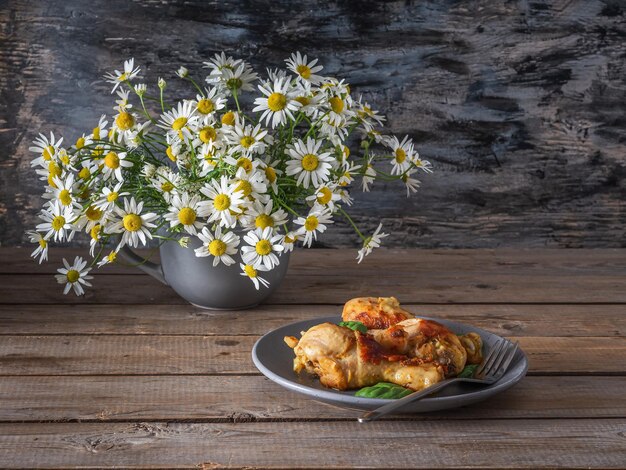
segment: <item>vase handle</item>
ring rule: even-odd
[[[150,261],[138,255],[127,246],[125,246],[120,249],[119,254],[125,261],[130,263],[167,286],[168,284],[165,279],[161,264]]]

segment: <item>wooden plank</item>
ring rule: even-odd
[[[266,378],[258,376],[97,376],[66,377],[48,376],[22,377],[3,377],[0,381],[0,422],[100,421],[188,421],[219,422],[353,420],[359,415],[358,411],[331,406],[283,389]],[[558,376],[554,377],[527,377],[514,387],[484,402],[467,407],[440,412],[399,416],[392,419],[438,420],[443,419],[461,419],[465,420],[537,418],[626,418],[626,377],[580,377]]]
[[[105,70],[119,69],[123,60],[133,55],[150,84],[160,75],[168,79],[167,96],[190,95],[189,87],[173,78],[173,70],[183,63],[200,82],[206,73],[200,65],[220,49],[250,61],[260,73],[268,66],[280,66],[292,50],[305,50],[326,67],[322,73],[348,79],[356,95],[363,93],[366,100],[387,115],[389,131],[413,136],[420,154],[434,162],[436,173],[424,177],[419,196],[406,199],[402,185],[376,183],[371,194],[361,194],[357,186],[354,212],[360,226],[370,232],[381,217],[394,236],[384,240],[389,244],[436,246],[490,246],[506,244],[533,246],[623,246],[625,204],[622,184],[624,128],[618,113],[626,97],[623,84],[623,5],[620,1],[580,0],[546,2],[490,1],[468,6],[444,2],[372,2],[368,7],[337,1],[254,3],[228,0],[213,3],[140,0],[131,3],[107,0],[49,0],[42,2],[11,0],[0,12],[0,23],[6,26],[0,58],[0,87],[6,91],[1,111],[0,155],[0,241],[5,244],[24,242],[24,230],[35,226],[42,188],[33,170],[28,171],[29,143],[38,131],[61,133],[69,145],[82,132],[93,127],[102,112],[111,113],[109,86],[99,79]],[[322,237],[326,244],[357,243],[350,229],[343,225]],[[167,33],[173,29],[179,32],[174,42]]]
[[[290,323],[333,315],[340,315],[341,307],[333,305],[264,305],[250,310],[221,312],[204,310],[188,305],[87,305],[0,305],[0,335],[40,335],[79,334],[98,335],[102,334],[203,335],[261,335],[271,330]],[[405,304],[405,308],[419,315],[453,320],[473,325],[504,336],[626,336],[626,305],[460,305],[456,304],[436,305]]]
[[[199,374],[248,374],[257,372],[251,360],[250,352],[256,336],[168,336],[136,335],[60,336],[3,336],[0,345],[0,375],[67,375],[170,374],[174,375]],[[621,375],[626,372],[623,365],[626,361],[626,341],[619,337],[516,337],[529,357],[531,374],[609,374]],[[285,355],[291,352],[283,344],[276,346],[285,348]]]
[[[363,425],[356,422],[256,423],[92,423],[0,424],[0,466],[5,468],[42,467],[50,468],[85,467],[166,468],[267,468],[294,469],[363,467],[372,468],[556,468],[622,468],[626,458],[624,442],[626,419],[530,419],[520,419],[513,423],[508,420],[429,421],[428,424],[402,421],[383,421]]]

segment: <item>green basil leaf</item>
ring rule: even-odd
[[[358,321],[351,321],[343,322],[343,321],[338,324],[340,326],[346,327],[355,331],[358,331],[362,333],[366,333],[367,331],[367,327],[362,323]]]
[[[359,390],[355,394],[355,396],[360,397],[371,398],[394,399],[399,399],[412,393],[414,391],[411,390],[396,384],[385,382],[381,382],[369,387],[365,387]]]
[[[478,367],[478,364],[473,364],[469,365],[466,365],[464,369],[459,373],[457,377],[462,378],[472,378],[475,372]]]

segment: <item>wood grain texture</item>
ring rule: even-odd
[[[340,307],[332,305],[263,305],[252,310],[220,312],[211,312],[187,305],[71,305],[0,305],[0,335],[184,335],[212,336],[217,335],[261,335],[278,327],[299,321],[340,314]],[[472,305],[423,305],[403,304],[404,308],[419,315],[460,321],[508,337],[527,336],[568,337],[591,336],[626,337],[626,307],[622,305],[493,305],[486,304]]]
[[[168,336],[136,335],[60,336],[3,336],[0,345],[0,376],[32,375],[146,375],[231,374],[258,374],[257,370],[252,361],[250,353],[257,338],[253,336]],[[625,375],[624,364],[626,360],[626,339],[618,337],[516,337],[529,359],[529,374],[604,374]],[[286,353],[290,353],[289,349],[281,344]]]
[[[395,249],[377,251],[362,264],[356,264],[351,250],[301,250],[295,253],[285,281],[268,302],[274,304],[341,304],[354,296],[395,296],[404,303],[626,303],[626,250],[490,250],[443,250]],[[87,289],[85,297],[64,296],[55,278],[49,274],[20,274],[18,270],[28,255],[28,250],[20,250],[23,260],[13,255],[4,263],[7,274],[0,274],[0,299],[3,303],[20,304],[34,303],[49,304],[63,303],[160,304],[185,304],[184,300],[155,280],[135,270],[105,270],[94,279],[95,288]],[[33,261],[30,272],[54,272],[55,264],[41,268]],[[76,251],[59,249],[54,256],[71,258]]]
[[[597,420],[559,419],[554,420],[520,419],[512,426],[509,420],[457,421],[403,422],[375,422],[364,426],[356,422],[274,423],[132,423],[0,424],[0,466],[7,468],[21,468],[30,464],[50,468],[120,466],[126,468],[249,468],[250,461],[258,468],[297,469],[361,467],[386,469],[393,468],[570,468],[622,468],[626,457],[625,435],[626,423],[624,419]]]
[[[392,2],[319,0],[299,4],[285,0],[240,1],[98,0],[86,3],[78,0],[4,0],[0,15],[0,201],[0,243],[10,245],[25,242],[24,230],[34,226],[41,199],[35,174],[29,169],[28,145],[37,132],[55,130],[71,142],[113,105],[107,86],[98,78],[133,55],[153,82],[158,75],[170,78],[170,89],[178,90],[172,73],[182,63],[198,74],[202,61],[221,49],[250,60],[257,67],[280,65],[291,51],[298,50],[321,58],[328,72],[346,77],[356,91],[389,116],[390,131],[412,135],[422,155],[434,162],[436,173],[424,178],[420,194],[407,200],[401,188],[378,185],[371,194],[358,194],[354,214],[365,230],[373,230],[380,217],[393,236],[384,241],[389,245],[435,247],[552,246],[625,247],[626,197],[625,130],[622,105],[626,98],[624,48],[626,32],[623,2],[615,0],[553,0],[541,2],[503,0]],[[339,223],[321,240],[333,246],[357,243],[348,226]]]
[[[287,390],[260,376],[92,376],[72,377],[46,376],[22,377],[3,377],[0,381],[0,422],[101,422],[144,421],[247,422],[270,421],[337,421],[354,420],[360,411],[345,409],[321,403]],[[457,419],[462,420],[541,418],[626,418],[626,377],[531,377],[525,378],[513,388],[484,402],[467,407],[432,413],[392,416],[386,418],[424,421]]]

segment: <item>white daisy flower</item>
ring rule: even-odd
[[[54,135],[51,131],[49,140],[45,135],[41,133],[39,135],[33,142],[33,146],[29,147],[29,150],[39,155],[39,157],[32,160],[31,166],[39,166],[46,168],[55,157],[63,141],[62,137],[56,140]]]
[[[120,182],[111,189],[108,187],[104,187],[102,190],[101,196],[97,199],[94,205],[97,209],[104,211],[108,211],[112,210],[116,205],[116,201],[122,196],[126,196],[130,194],[127,192],[120,192],[123,183]]]
[[[54,185],[47,188],[46,193],[42,196],[47,199],[50,199],[49,204],[57,200],[62,206],[67,206],[78,209],[82,206],[78,201],[74,193],[75,189],[75,181],[74,183],[75,176],[73,173],[69,173],[63,178],[56,176],[53,179]]]
[[[244,62],[243,62],[234,69],[224,68],[221,70],[221,74],[218,81],[231,93],[234,91],[238,94],[242,91],[251,91],[255,88],[251,85],[258,79],[258,75]],[[209,78],[207,77],[207,82]],[[210,83],[215,83],[211,81]]]
[[[270,84],[259,85],[259,90],[266,96],[257,98],[253,101],[257,106],[253,108],[253,112],[263,112],[259,120],[265,119],[266,125],[269,125],[271,119],[271,127],[275,128],[279,125],[285,124],[289,120],[295,120],[293,113],[302,105],[297,101],[293,99],[293,92],[288,79],[279,79]]]
[[[217,147],[221,147],[223,145],[224,137],[224,130],[220,128],[216,125],[216,121],[213,115],[206,115],[198,124],[197,129],[197,133],[193,141],[192,146],[195,148],[204,144],[210,143]]]
[[[214,256],[213,266],[217,266],[221,262],[228,266],[234,264],[235,260],[231,256],[237,254],[237,247],[240,242],[240,237],[231,231],[223,233],[221,227],[217,226],[213,235],[208,227],[204,227],[197,237],[203,242],[202,246],[194,250],[197,257]]]
[[[306,200],[313,204],[315,206],[327,207],[331,213],[334,212],[336,206],[336,202],[342,199],[337,191],[337,185],[331,184],[329,185],[320,186],[315,193],[307,197]]]
[[[197,195],[191,196],[187,193],[179,194],[175,194],[170,201],[169,213],[165,214],[164,219],[170,222],[170,227],[172,228],[181,225],[186,232],[193,235],[197,234],[197,230],[202,228],[204,224],[198,220],[198,205],[200,201],[200,197]]]
[[[152,239],[152,235],[150,229],[155,228],[155,224],[151,222],[158,217],[156,213],[150,213],[142,214],[143,206],[143,201],[137,203],[132,196],[130,200],[124,197],[124,208],[115,206],[114,210],[121,219],[113,223],[108,227],[108,231],[112,233],[122,233],[122,237],[117,249],[127,245],[134,247],[138,247],[140,241],[144,246],[148,239]]]
[[[368,103],[362,101],[362,97],[359,97],[359,99],[356,103],[356,107],[357,109],[356,114],[364,128],[366,132],[372,131],[375,125],[382,125],[385,117],[379,114],[378,111],[372,109]]]
[[[382,238],[389,236],[385,233],[379,233],[382,228],[382,222],[372,235],[364,240],[363,246],[358,252],[357,258],[359,263],[363,262],[364,257],[370,254],[374,248],[380,247]]]
[[[64,267],[57,270],[59,274],[55,275],[56,279],[59,284],[66,284],[63,293],[66,295],[72,288],[78,297],[79,296],[84,294],[84,290],[83,286],[93,286],[86,280],[94,278],[88,275],[90,268],[86,268],[87,261],[82,259],[82,257],[77,256],[71,266],[64,257],[63,259]]]
[[[361,169],[361,165],[351,163],[347,168],[344,168],[344,172],[341,175],[338,181],[339,186],[345,187],[351,184],[354,180],[354,173]]]
[[[294,223],[301,226],[297,232],[300,235],[304,235],[304,240],[303,242],[304,246],[311,247],[313,240],[317,240],[317,233],[323,233],[327,228],[326,224],[331,224],[333,221],[330,213],[327,208],[322,208],[316,207],[311,210],[306,218],[302,217],[297,218]]]
[[[83,230],[88,233],[90,233],[94,226],[101,224],[104,226],[112,214],[109,212],[105,212],[98,208],[94,205],[89,205],[79,216],[77,220],[74,224],[77,230]]]
[[[41,211],[40,218],[45,222],[36,226],[36,231],[45,232],[44,238],[49,240],[52,235],[55,241],[71,240],[74,232],[73,229],[68,236],[67,231],[72,229],[72,222],[75,217],[73,211],[72,206],[64,206],[58,201],[54,201],[48,208]]]
[[[95,248],[100,242],[102,238],[103,232],[103,226],[100,224],[95,224],[89,232],[90,238],[90,256],[95,257]]]
[[[213,142],[203,144],[200,148],[196,150],[196,155],[200,162],[201,166],[199,176],[203,177],[205,176],[215,169],[216,166],[220,159],[220,155],[218,155],[218,150],[215,146]]]
[[[237,126],[243,123],[243,119],[237,111],[229,110],[220,117],[220,121],[222,125],[222,129],[227,130],[232,130],[233,126]]]
[[[198,119],[193,102],[186,101],[188,102],[179,102],[177,107],[162,114],[159,122],[157,126],[165,130],[173,137],[178,137],[181,141],[184,137],[191,139],[192,137],[190,129],[195,129]]]
[[[130,90],[119,89],[116,94],[118,95],[119,99],[114,102],[118,105],[114,108],[120,112],[129,110],[134,106],[129,102]]]
[[[310,118],[315,119],[319,114],[323,100],[325,99],[324,94],[311,89],[311,85],[307,82],[299,82],[296,86],[294,93],[294,100],[298,102],[301,105],[298,111],[303,113]]]
[[[120,111],[115,117],[111,130],[109,134],[111,141],[128,145],[132,148],[136,148],[139,142],[138,139],[142,134],[145,129],[149,126],[150,122],[139,123],[137,115],[129,111]]]
[[[415,152],[415,155],[413,159],[412,158],[412,163],[419,169],[427,173],[431,173],[433,172],[432,167],[432,163],[431,165],[430,161],[420,159],[418,154],[419,153]]]
[[[145,84],[137,84],[133,88],[135,92],[139,97],[143,97],[145,94],[147,90],[147,85]]]
[[[299,139],[293,144],[287,148],[287,152],[293,158],[287,162],[286,171],[286,175],[297,175],[297,184],[302,186],[307,189],[311,183],[316,188],[328,180],[333,161],[330,152],[320,152],[319,150],[324,141],[321,140],[317,141],[309,137],[306,142]]]
[[[98,268],[99,268],[107,264],[110,264],[115,262],[117,258],[117,255],[118,251],[116,250],[111,250],[108,255],[103,257],[97,264]]]
[[[228,141],[232,146],[230,150],[231,153],[239,152],[246,156],[255,153],[259,154],[264,153],[267,146],[272,141],[269,138],[267,130],[262,129],[260,124],[254,127],[251,125],[246,125],[242,124],[237,124],[232,128],[227,136]]]
[[[242,210],[241,206],[245,206],[246,202],[244,199],[243,192],[235,190],[235,185],[230,183],[225,175],[218,180],[213,180],[199,190],[210,199],[207,201],[201,201],[198,206],[199,214],[202,217],[208,217],[208,222],[217,222],[224,227],[233,227],[236,223],[236,216],[241,214]]]
[[[224,70],[229,70],[233,71],[242,63],[242,59],[235,59],[230,56],[226,56],[224,52],[219,53],[221,54],[215,54],[214,58],[210,59],[210,61],[203,63],[203,67],[211,69],[210,75],[205,79],[209,83],[220,83]]]
[[[286,59],[287,67],[296,74],[299,79],[315,84],[320,83],[324,78],[316,74],[322,70],[324,66],[316,65],[319,59],[314,59],[309,62],[308,63],[306,55],[302,56],[299,51],[294,54],[292,53],[289,59]]]
[[[275,168],[281,163],[280,160],[275,160],[268,163],[262,160],[259,164],[260,169],[262,170],[265,176],[267,181],[275,193],[279,192],[278,191],[278,186],[277,184],[278,176],[283,174],[282,170]]]
[[[417,172],[417,170],[411,169],[404,173],[401,177],[401,179],[405,185],[407,190],[407,198],[413,193],[417,192],[420,185],[420,181],[410,177]]]
[[[173,196],[175,192],[174,190],[181,184],[182,178],[180,174],[165,166],[160,166],[157,170],[155,175],[151,182],[152,186],[162,194],[166,202],[169,202]]]
[[[267,80],[262,81],[265,83],[273,83],[274,81],[281,80],[288,78],[288,75],[286,70],[276,68],[274,69],[266,68],[266,70]]]
[[[347,205],[347,206],[351,206],[353,204],[353,200],[350,195],[348,191],[344,188],[338,188],[338,193],[340,197],[341,202]]]
[[[202,115],[209,115],[221,110],[225,107],[227,101],[226,98],[220,90],[216,87],[212,87],[209,89],[205,89],[205,93],[196,95],[195,105],[198,112]]]
[[[126,168],[133,168],[133,162],[125,159],[128,155],[127,152],[122,152],[118,153],[110,150],[106,155],[103,161],[102,173],[105,181],[114,178],[120,182],[124,181],[122,174],[122,170]]]
[[[90,140],[103,140],[103,136],[106,136],[107,134],[106,126],[108,125],[108,121],[106,119],[106,115],[102,115],[97,126],[93,129],[90,136]]]
[[[392,136],[387,139],[386,144],[393,152],[392,161],[393,166],[391,172],[392,175],[400,175],[407,171],[411,167],[411,162],[414,157],[414,146],[411,139],[407,136],[400,142],[396,136]]]
[[[107,82],[113,84],[114,86],[111,93],[114,93],[118,86],[122,83],[126,81],[130,81],[137,77],[140,71],[140,67],[134,68],[134,58],[130,59],[125,61],[124,64],[123,72],[116,70],[112,73],[108,73],[103,76]]]
[[[266,180],[263,173],[255,170],[248,172],[241,166],[237,171],[234,181],[236,191],[241,191],[246,198],[252,201],[257,200],[265,202],[269,199],[269,195],[267,193],[267,187]]]
[[[259,290],[260,286],[269,287],[269,282],[265,279],[260,277],[258,272],[267,271],[267,269],[262,266],[255,267],[249,264],[244,264],[246,265],[240,263],[240,267],[242,271],[240,275],[248,277],[253,283],[256,289]]]
[[[38,245],[36,249],[32,252],[30,256],[34,258],[39,257],[38,262],[40,264],[48,259],[48,242],[39,232],[35,231],[27,231],[31,243],[37,243]]]
[[[290,231],[292,232],[289,232],[284,236],[282,240],[282,244],[284,248],[284,253],[288,253],[292,251],[293,251],[296,240],[297,242],[300,238],[300,234],[296,232]]]
[[[369,192],[370,188],[374,181],[376,176],[376,172],[372,164],[372,162],[374,157],[375,156],[371,155],[368,160],[365,171],[362,177],[362,181],[361,183],[363,192]]]
[[[282,235],[275,235],[272,227],[267,227],[263,229],[259,228],[247,233],[243,238],[247,245],[241,247],[242,259],[244,263],[252,265],[255,267],[262,265],[269,271],[279,264],[278,254],[282,253],[284,249],[281,243],[282,239]]]
[[[270,198],[266,205],[256,200],[246,213],[246,221],[248,226],[263,229],[269,227],[275,229],[280,226],[285,224],[289,221],[288,214],[280,208],[274,211],[273,202]]]

